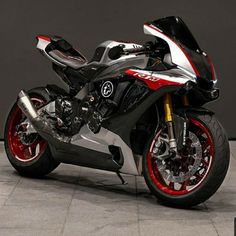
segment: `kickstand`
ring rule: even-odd
[[[119,172],[116,172],[117,175],[121,181],[122,184],[125,185],[129,183],[127,182],[126,182]]]

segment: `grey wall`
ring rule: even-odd
[[[110,0],[106,1],[52,0],[48,1],[22,0],[1,0],[0,7],[0,77],[0,138],[3,138],[3,130],[6,114],[21,88],[27,89],[49,83],[61,83],[51,70],[50,63],[38,53],[35,47],[35,35],[40,33],[61,35],[81,50],[86,56],[91,57],[97,44],[108,39],[115,39],[134,40],[138,42],[143,42],[148,39],[143,33],[142,22],[170,15],[179,15],[186,21],[202,48],[206,50],[214,61],[219,80],[219,86],[221,90],[221,99],[209,106],[214,110],[226,129],[230,137],[236,137],[236,127],[234,123],[236,119],[236,79],[234,75],[235,67],[235,44],[236,33],[235,0],[222,1],[218,0],[211,1],[207,0],[189,1],[148,0],[142,1],[116,1]]]

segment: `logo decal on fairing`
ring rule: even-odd
[[[133,76],[141,79],[151,80],[149,81],[155,82],[161,79],[159,78],[151,76],[153,75],[144,74],[137,72],[133,74]]]
[[[113,84],[109,81],[105,81],[107,82],[104,82],[101,88],[101,93],[103,97],[108,97],[112,95],[113,91]]]
[[[181,85],[188,81],[188,79],[179,77],[175,77],[172,75],[167,75],[159,73],[154,73],[154,72],[138,70],[129,69],[124,72],[127,74],[127,75],[135,77],[145,82],[150,89],[155,90],[156,90],[164,86],[177,85]]]

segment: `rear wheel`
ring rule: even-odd
[[[29,132],[32,127],[19,107],[15,103],[12,108],[8,116],[5,127],[4,140],[5,138],[5,148],[7,156],[10,162],[15,169],[22,175],[33,177],[41,177],[49,173],[55,169],[59,164],[59,163],[54,160],[51,154],[47,141],[42,138],[39,134],[34,132]],[[39,89],[29,91],[29,95],[35,107],[38,109],[48,102],[49,98],[42,93]]]
[[[223,128],[214,116],[209,114],[202,114],[188,113],[189,123],[189,127],[188,128],[189,136],[186,142],[186,146],[178,154],[180,158],[175,159],[167,158],[162,159],[164,153],[168,152],[168,143],[166,137],[166,131],[162,129],[149,141],[143,160],[143,170],[145,179],[148,186],[154,195],[158,198],[161,203],[172,206],[184,208],[193,206],[205,201],[214,194],[224,180],[229,164],[229,144]]]

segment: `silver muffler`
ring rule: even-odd
[[[18,96],[18,100],[17,103],[20,108],[25,115],[26,115],[29,120],[34,119],[36,119],[38,116],[38,114],[36,110],[31,102],[31,101],[27,93],[23,90],[21,90]]]
[[[19,107],[29,120],[35,129],[43,138],[49,142],[54,142],[54,143],[58,141],[66,142],[68,138],[65,137],[57,133],[54,128],[52,124],[47,120],[42,117],[37,111],[31,101],[27,93],[23,90],[21,90],[18,96],[18,100],[17,103]]]

